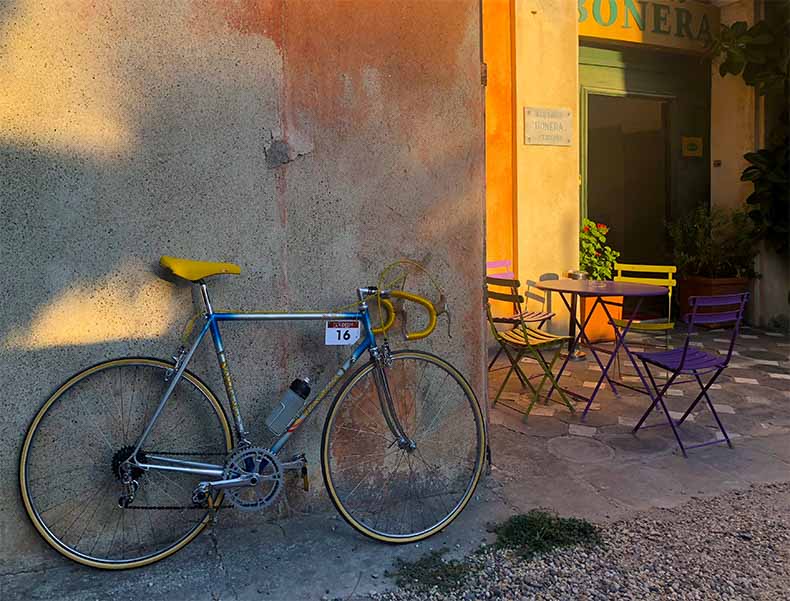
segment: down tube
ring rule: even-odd
[[[285,434],[276,441],[271,449],[273,453],[278,454],[281,449],[292,435],[337,384],[354,364],[357,362],[364,352],[370,348],[370,343],[368,338],[366,341],[359,345],[348,359],[344,362],[324,389],[304,409],[301,414],[292,424],[288,429]]]

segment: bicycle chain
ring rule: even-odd
[[[137,510],[175,510],[190,509],[195,510],[210,511],[211,508],[192,505],[184,506],[151,506],[131,505],[124,508],[128,510],[132,509]],[[161,455],[184,456],[192,456],[196,455],[207,456],[227,456],[227,453],[184,452],[154,451],[147,451],[148,454]],[[212,509],[228,509],[233,508],[233,505],[222,505]]]

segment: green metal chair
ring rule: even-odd
[[[521,382],[532,394],[532,400],[525,411],[507,404],[527,417],[540,396],[540,392],[547,381],[556,388],[563,402],[571,412],[575,412],[575,406],[569,401],[552,372],[563,345],[570,337],[558,336],[545,331],[529,327],[522,316],[523,312],[524,297],[517,293],[521,286],[519,280],[497,277],[486,277],[485,284],[486,312],[493,336],[510,362],[510,367],[493,401],[493,405],[497,404],[504,389],[512,374],[516,373]],[[490,300],[498,300],[514,304],[518,321],[512,329],[501,331],[497,330],[497,322],[493,315]],[[536,387],[523,371],[519,363],[523,357],[529,357],[535,360],[542,371],[542,378]]]

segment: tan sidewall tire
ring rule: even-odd
[[[402,358],[414,358],[427,361],[447,370],[456,380],[472,401],[471,405],[473,409],[480,434],[480,445],[476,471],[474,475],[473,482],[462,501],[444,521],[425,532],[412,536],[396,537],[386,536],[370,530],[348,513],[338,497],[331,479],[331,471],[328,463],[329,449],[329,433],[338,409],[353,386],[373,369],[373,362],[368,362],[355,372],[343,386],[334,399],[325,421],[322,439],[321,455],[322,471],[326,488],[332,502],[340,514],[354,529],[371,538],[383,542],[397,544],[416,542],[427,538],[445,528],[456,519],[466,506],[474,493],[484,470],[487,441],[487,433],[484,419],[475,394],[462,374],[445,360],[426,352],[405,350],[393,352],[393,357]]]
[[[202,532],[211,517],[207,515],[199,525],[182,540],[172,547],[161,553],[141,560],[121,563],[100,562],[77,555],[65,547],[51,536],[34,511],[27,491],[25,470],[28,451],[33,437],[41,420],[48,410],[67,390],[80,381],[101,370],[124,365],[147,365],[169,369],[174,365],[157,359],[144,358],[123,358],[100,363],[73,376],[58,388],[42,406],[30,424],[20,453],[19,472],[20,491],[26,512],[36,529],[48,544],[64,556],[81,564],[96,568],[114,570],[130,569],[145,566],[161,560],[173,554],[187,545]],[[185,371],[182,375],[201,392],[212,405],[224,431],[226,442],[226,451],[230,451],[232,447],[232,434],[224,409],[210,389],[195,374]]]

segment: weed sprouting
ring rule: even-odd
[[[501,548],[507,548],[516,551],[522,558],[529,559],[535,555],[547,552],[555,548],[579,545],[588,546],[594,546],[601,543],[601,538],[596,526],[585,520],[576,518],[563,518],[553,514],[538,510],[531,510],[530,512],[513,516],[494,529],[497,536],[496,547]]]

